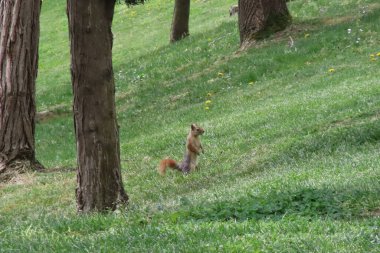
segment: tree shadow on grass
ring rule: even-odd
[[[368,213],[372,210],[376,210],[376,208],[367,203],[375,203],[376,198],[380,193],[380,188],[375,191],[348,189],[339,189],[339,190],[324,188],[302,188],[293,191],[289,190],[281,193],[273,192],[263,196],[258,196],[250,194],[233,201],[222,201],[194,206],[189,205],[184,201],[184,209],[172,214],[175,220],[225,221],[232,220],[240,221],[249,220],[273,219],[274,220],[281,219],[285,216],[320,217],[332,219],[352,219],[363,218],[364,213]]]
[[[71,167],[53,167],[55,168],[50,168],[46,170],[42,171],[39,172],[43,173],[65,173],[76,172],[77,170],[77,168]]]
[[[303,130],[308,133],[306,136],[300,135],[298,139],[292,143],[281,148],[277,154],[270,158],[271,161],[276,161],[282,163],[290,163],[293,161],[307,160],[315,156],[324,157],[332,155],[338,152],[345,152],[350,150],[359,148],[361,146],[369,144],[377,144],[380,140],[380,124],[378,111],[371,113],[367,113],[344,119],[331,122],[324,125],[312,127],[308,127]]]

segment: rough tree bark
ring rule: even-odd
[[[242,49],[247,46],[257,39],[260,39],[265,37],[272,33],[285,29],[289,25],[291,21],[291,17],[286,4],[286,0],[239,0],[239,8],[238,17],[239,21],[240,41],[240,45]]]
[[[174,42],[182,39],[185,37],[189,36],[189,27],[190,5],[190,0],[175,0],[175,4],[173,17],[171,31],[170,42]]]
[[[43,167],[35,160],[35,116],[36,112],[35,99],[35,83],[37,75],[39,32],[39,20],[41,3],[40,0],[1,0],[0,3],[0,181],[8,180],[16,174],[32,169],[40,169]]]
[[[71,68],[74,103],[73,107],[75,131],[77,143],[77,159],[78,163],[76,196],[77,200],[77,207],[79,212],[114,210],[118,202],[127,203],[128,197],[123,186],[121,172],[119,142],[115,105],[115,88],[112,64],[112,49],[113,39],[111,29],[114,11],[115,0],[67,0],[67,7],[71,45]]]

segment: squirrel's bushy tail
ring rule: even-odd
[[[180,168],[176,161],[175,161],[171,159],[163,159],[160,163],[158,170],[159,174],[163,176],[164,174],[165,176],[166,168],[169,167],[173,169],[180,170]]]

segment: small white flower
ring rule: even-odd
[[[352,30],[351,29],[347,29],[347,33],[350,34]]]

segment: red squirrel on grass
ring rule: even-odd
[[[199,136],[204,133],[204,129],[192,123],[190,131],[187,137],[186,146],[186,150],[183,161],[180,163],[178,163],[172,159],[163,159],[160,163],[158,171],[161,175],[165,175],[167,167],[180,171],[184,173],[188,173],[196,169],[197,163],[197,157],[202,151],[203,153],[203,148],[201,144]]]

